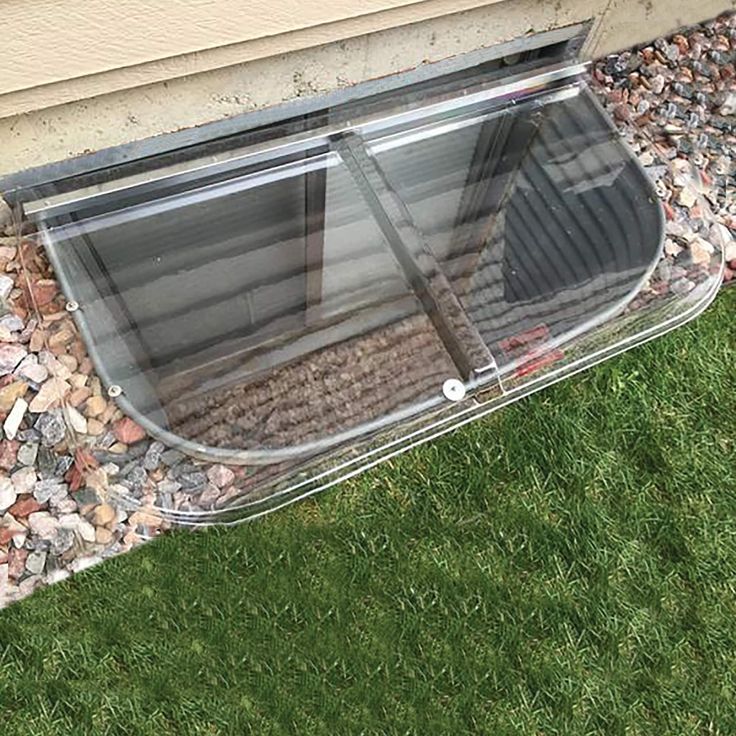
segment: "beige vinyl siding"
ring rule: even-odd
[[[592,30],[582,55],[591,57],[639,43],[736,6],[734,0],[536,0],[0,0],[2,55],[0,70],[0,177],[25,169],[262,109],[298,97],[314,96],[369,79],[375,79],[535,33],[590,21]]]
[[[162,0],[4,0],[2,11],[4,65],[0,77],[0,117],[210,70],[416,22],[500,2],[496,0],[193,0],[185,2]]]

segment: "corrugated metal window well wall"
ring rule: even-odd
[[[420,96],[400,94],[276,126],[202,157],[181,162],[170,156],[155,173],[105,181],[82,196],[45,197],[26,209],[39,221],[39,240],[47,250],[67,298],[80,304],[75,316],[99,375],[124,411],[166,444],[200,459],[246,466],[237,492],[222,507],[162,512],[182,523],[236,522],[317,491],[391,456],[681,324],[705,308],[718,289],[720,258],[688,276],[696,285],[686,293],[670,288],[668,270],[658,269],[664,238],[664,212],[653,186],[587,88],[581,66],[562,65],[502,78],[478,76],[453,87],[425,88]]]

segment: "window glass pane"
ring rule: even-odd
[[[587,94],[574,92],[547,103],[540,99],[497,112],[425,124],[424,128],[375,137],[369,146],[392,188],[403,201],[451,280],[455,292],[503,372],[515,367],[524,353],[514,349],[514,341],[536,331],[544,344],[561,344],[594,327],[633,298],[657,262],[664,234],[662,213],[651,183]]]
[[[288,456],[304,454],[338,441],[358,425],[365,433],[440,403],[442,382],[458,373],[409,286],[370,211],[337,154],[329,153],[227,182],[51,230],[48,234],[53,255],[82,305],[90,336],[110,382],[123,387],[125,398],[155,424],[191,442],[214,447],[264,451],[285,449]]]

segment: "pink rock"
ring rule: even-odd
[[[0,468],[7,470],[11,470],[15,465],[17,461],[17,453],[20,446],[19,442],[12,440],[6,440],[1,442],[0,443]]]
[[[14,505],[10,507],[9,512],[11,514],[16,518],[25,518],[43,508],[43,505],[39,503],[30,495],[19,498]]]
[[[116,422],[113,428],[113,433],[117,440],[122,443],[128,445],[132,444],[146,438],[146,431],[131,419],[126,417]]]
[[[231,484],[234,480],[235,476],[234,472],[225,466],[220,464],[210,467],[207,472],[207,476],[211,483],[215,485],[218,488],[223,488]]]
[[[28,550],[22,549],[10,548],[8,555],[8,576],[13,579],[17,579],[24,573],[26,559],[28,555]]]
[[[31,289],[33,294],[33,298],[37,306],[41,307],[47,305],[55,298],[58,293],[58,285],[54,280],[48,279],[42,279],[31,285]]]

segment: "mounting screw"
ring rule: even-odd
[[[122,395],[123,391],[119,385],[110,385],[107,391],[109,398],[116,398]]]
[[[442,390],[445,397],[446,398],[451,401],[460,401],[465,398],[466,392],[464,384],[460,381],[456,379],[447,379],[443,384]]]
[[[79,308],[79,304],[77,301],[71,300],[65,304],[66,311],[71,312],[69,313],[76,312]]]

